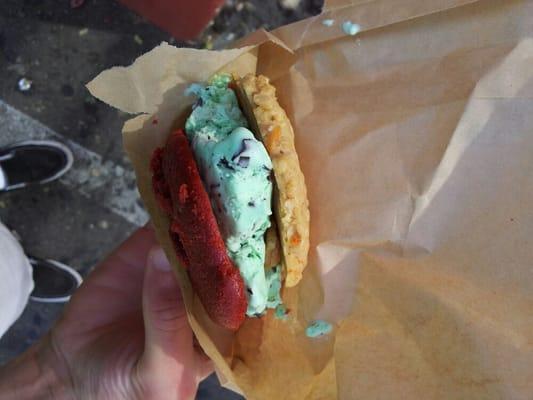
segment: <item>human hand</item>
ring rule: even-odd
[[[153,231],[149,228],[142,228],[135,233],[93,271],[72,298],[60,320],[38,347],[35,358],[41,371],[53,369],[54,379],[62,384],[45,384],[50,395],[38,398],[113,399],[137,399],[178,400],[194,398],[199,381],[212,371],[211,363],[199,348],[195,346],[193,333],[189,325],[180,291],[174,274],[161,248],[157,247]]]

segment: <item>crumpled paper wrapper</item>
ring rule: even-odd
[[[136,171],[140,193],[156,227],[161,242],[176,267],[193,329],[206,352],[215,362],[222,382],[250,399],[530,399],[533,394],[533,28],[533,3],[529,1],[403,0],[330,0],[323,14],[268,33],[258,32],[243,40],[245,47],[224,51],[178,49],[164,44],[139,58],[131,67],[106,70],[87,86],[96,97],[124,111],[140,114],[124,125],[124,144]],[[206,317],[174,255],[167,233],[168,221],[157,208],[150,186],[149,158],[154,148],[163,144],[172,127],[181,126],[193,100],[183,94],[185,87],[222,70],[239,73],[256,72],[270,75],[296,131],[297,147],[308,187],[311,212],[311,247],[309,263],[300,286],[282,293],[291,313],[287,321],[268,318],[248,320],[236,336],[217,328]],[[317,339],[308,339],[303,332],[309,321],[320,318],[336,324],[333,334]],[[345,19],[360,24],[362,31],[355,37],[346,36],[339,27]],[[332,28],[320,23],[327,18],[336,20]]]

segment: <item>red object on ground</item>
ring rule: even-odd
[[[177,39],[193,39],[197,37],[214,17],[225,0],[118,0],[171,34]]]
[[[176,254],[185,265],[192,285],[210,318],[216,323],[231,330],[237,330],[244,320],[247,304],[243,280],[238,270],[233,264],[228,255],[207,194],[200,177],[196,163],[183,130],[177,130],[171,134],[164,148],[154,150],[151,163],[153,190],[160,206],[171,218],[170,234],[175,246]]]
[[[73,8],[78,8],[82,6],[84,4],[85,0],[70,0],[70,7]]]

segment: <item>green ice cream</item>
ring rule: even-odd
[[[230,257],[239,269],[246,286],[248,301],[247,315],[251,316],[263,313],[269,301],[269,287],[264,269],[265,249],[264,235],[266,230],[270,225],[272,186],[270,179],[272,164],[267,152],[262,143],[246,128],[248,124],[240,109],[234,92],[227,87],[231,79],[228,75],[218,75],[213,78],[207,86],[194,84],[188,89],[188,93],[196,95],[198,99],[185,125],[186,132],[192,148]]]

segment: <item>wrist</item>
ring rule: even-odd
[[[60,377],[58,373],[58,361],[54,351],[51,345],[49,335],[38,343],[34,345],[21,355],[0,368],[0,393],[2,393],[2,399],[9,400],[15,400],[38,399],[47,400],[52,399],[57,400],[70,399],[68,386]]]

